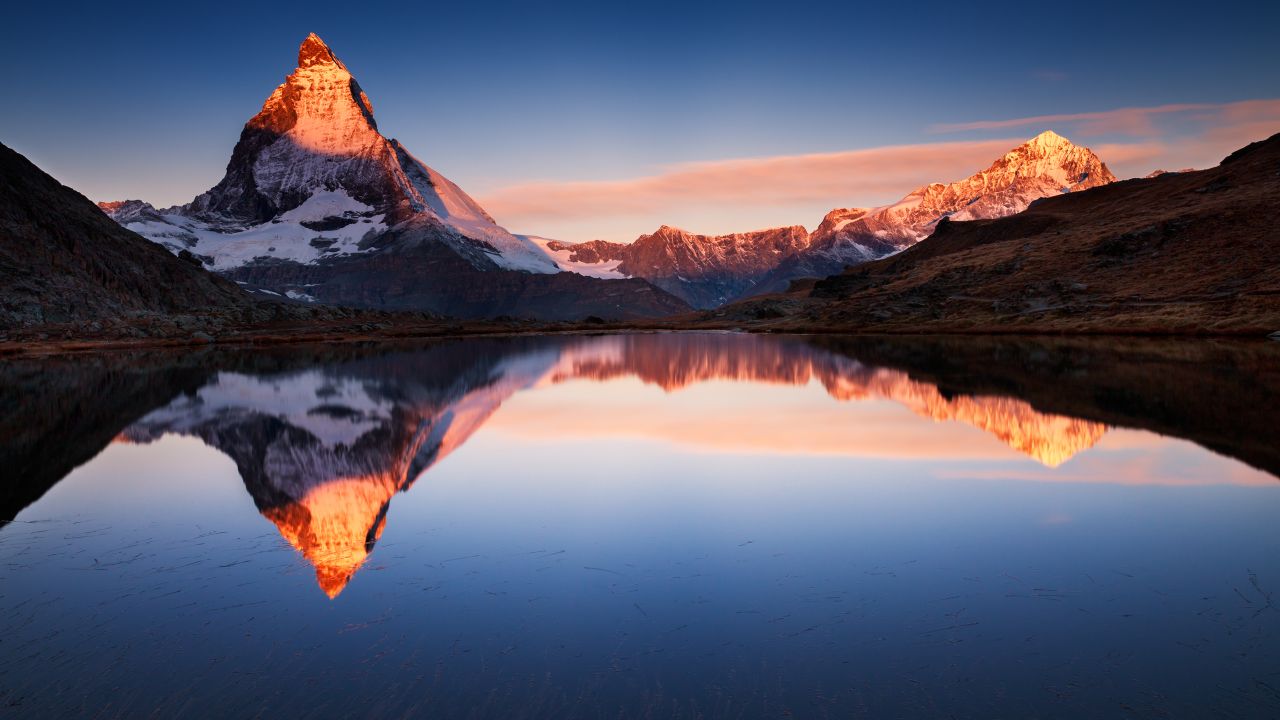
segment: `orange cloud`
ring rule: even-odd
[[[838,207],[872,206],[896,200],[923,184],[959,180],[982,169],[1033,134],[1052,128],[1078,140],[1098,135],[1129,136],[1141,141],[1105,143],[1092,147],[1119,177],[1138,177],[1157,169],[1208,168],[1241,146],[1280,131],[1280,98],[1219,104],[1185,103],[1084,113],[1044,115],[932,126],[934,132],[1026,129],[1021,137],[904,145],[837,152],[680,163],[648,176],[606,181],[533,181],[501,188],[481,198],[482,204],[505,225],[563,239],[607,238],[627,241],[662,224],[675,224],[697,232],[722,233],[793,224],[814,225],[825,212]]]
[[[1023,140],[1022,138],[894,146],[851,151],[675,164],[659,174],[624,180],[576,182],[549,181],[524,183],[500,189],[480,199],[482,204],[504,224],[514,227],[538,227],[538,222],[600,217],[658,215],[689,207],[750,207],[762,205],[787,206],[816,203],[829,209],[849,206],[859,198],[897,196],[928,182],[963,178],[988,165]],[[796,223],[816,223],[820,217],[797,218]]]
[[[1266,138],[1280,130],[1280,99],[1264,99],[1215,104],[1190,103],[1124,108],[1098,112],[1031,116],[1019,118],[936,125],[930,129],[941,133],[1024,128],[1029,132],[1053,126],[1070,135],[1081,138],[1103,135],[1121,135],[1143,138],[1144,142],[1104,144],[1093,148],[1122,178],[1143,175],[1154,169],[1206,168],[1215,165],[1228,154],[1251,142]]]
[[[1096,135],[1113,133],[1140,136],[1153,136],[1159,134],[1153,122],[1155,116],[1204,110],[1219,110],[1221,105],[1184,103],[1147,107],[1123,108],[1098,112],[1042,115],[998,120],[989,120],[935,125],[930,129],[934,132],[947,133],[980,130],[1023,128],[1043,128],[1051,126],[1073,125],[1080,135]]]

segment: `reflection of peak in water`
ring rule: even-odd
[[[817,379],[833,398],[844,401],[878,397],[900,402],[919,415],[940,421],[955,420],[978,428],[1049,467],[1055,467],[1097,443],[1108,429],[1104,424],[1036,411],[1026,402],[1012,398],[981,396],[945,397],[935,385],[913,380],[902,371],[870,367],[845,357],[834,355],[795,341],[768,339],[750,335],[634,335],[603,338],[594,345],[566,350],[550,377],[555,382],[584,378],[599,380],[633,376],[671,392],[699,382],[716,380],[801,385]]]
[[[882,369],[868,369],[863,373],[827,377],[822,380],[829,393],[840,400],[856,400],[871,397],[881,397],[898,402],[919,415],[938,421],[959,421],[987,432],[1010,447],[1031,457],[1049,467],[1056,467],[1097,443],[1109,428],[1101,423],[1038,411],[1025,401],[1006,397],[959,395],[947,397],[933,384],[916,381],[901,371]]]
[[[337,596],[365,561],[382,532],[390,498],[399,487],[385,483],[384,478],[345,478],[320,485],[297,502],[263,509],[262,514],[276,525],[282,536],[315,567],[318,585],[331,599]]]
[[[469,341],[425,348],[418,351],[275,375],[220,374],[201,389],[151,413],[125,431],[122,438],[143,443],[169,432],[197,436],[233,459],[258,509],[315,568],[319,586],[332,598],[339,594],[366,560],[384,527],[391,498],[463,443],[513,394],[541,383],[634,376],[672,391],[707,380],[804,385],[816,379],[839,401],[878,397],[896,400],[924,417],[970,423],[1047,465],[1055,466],[1098,441],[1107,428],[1096,423],[1040,413],[1023,401],[1000,397],[944,396],[935,385],[911,380],[905,373],[871,367],[798,341],[740,335],[652,335],[544,339],[530,342]]]
[[[468,439],[506,398],[538,377],[546,366],[527,356],[519,363],[495,362],[483,372],[464,372],[446,383],[414,381],[415,362],[363,362],[356,366],[263,377],[224,373],[198,391],[144,417],[122,434],[126,441],[146,442],[168,433],[194,435],[232,458],[258,509],[315,568],[319,586],[331,597],[336,597],[367,558],[382,531],[391,498]]]

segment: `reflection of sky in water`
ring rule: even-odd
[[[824,386],[709,382],[670,391],[626,376],[607,381],[541,380],[473,416],[469,434],[389,505],[384,531],[364,564],[332,601],[317,589],[315,571],[260,513],[230,458],[193,437],[166,435],[147,444],[115,443],[49,491],[0,533],[3,698],[47,714],[108,706],[118,713],[323,716],[412,712],[483,717],[656,716],[848,716],[963,717],[1202,716],[1215,709],[1242,717],[1272,717],[1280,708],[1279,615],[1266,594],[1280,589],[1274,518],[1280,516],[1280,486],[1271,476],[1183,441],[1115,428],[1053,469],[970,423],[933,420],[885,397],[838,403]],[[447,411],[464,415],[471,393]]]

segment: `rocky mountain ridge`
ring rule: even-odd
[[[800,225],[753,232],[713,236],[699,235],[665,225],[653,233],[641,236],[631,244],[596,241],[578,244],[550,241],[545,246],[550,254],[565,267],[603,266],[616,277],[641,277],[684,300],[697,309],[719,306],[752,290],[758,277],[773,268],[780,259],[803,250],[809,243],[809,233]]]
[[[269,320],[288,308],[258,302],[231,283],[169,253],[108,219],[85,197],[58,182],[14,150],[0,144],[0,335],[56,325],[103,331],[119,325],[121,332],[159,324],[164,330],[189,334],[221,324]]]
[[[598,241],[578,244],[543,243],[563,269],[584,273],[606,271],[617,277],[643,277],[699,308],[707,309],[750,295],[784,291],[792,280],[803,277],[823,277],[840,272],[845,267],[895,254],[929,236],[943,219],[965,220],[1001,217],[1019,213],[1038,199],[1112,183],[1117,179],[1096,154],[1049,130],[1014,148],[981,171],[959,182],[925,184],[892,205],[875,208],[843,208],[830,211],[811,234],[799,226],[717,236],[698,235],[666,226],[629,244]]]

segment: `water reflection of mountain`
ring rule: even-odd
[[[220,372],[203,388],[147,415],[124,431],[122,437],[129,442],[148,442],[168,433],[196,436],[233,458],[257,507],[316,568],[318,583],[330,597],[337,595],[364,561],[380,535],[391,498],[468,439],[507,397],[536,381],[557,356],[554,345],[524,345],[507,355],[503,343],[483,342],[446,345],[282,374],[260,375]]]
[[[1223,440],[1230,437],[1265,437],[1274,429],[1277,403],[1276,351],[1267,346],[1215,346],[1211,377],[1199,380],[1214,393],[1197,404],[1182,401],[1205,368],[1182,360],[1166,346],[1142,345],[1120,350],[1103,343],[1088,345],[1020,341],[816,340],[739,335],[655,335],[579,336],[465,340],[390,350],[381,348],[135,356],[119,361],[10,363],[4,387],[19,411],[4,420],[0,462],[23,473],[5,487],[10,516],[111,439],[147,443],[167,433],[194,436],[231,457],[259,510],[316,569],[318,583],[329,596],[337,595],[363,563],[382,532],[390,500],[463,443],[513,394],[542,384],[633,377],[671,391],[710,380],[796,385],[817,382],[836,400],[888,399],[932,420],[965,422],[1051,467],[1095,444],[1111,424],[1151,427],[1167,434],[1186,436],[1276,473],[1278,450],[1260,441]],[[1162,357],[1161,373],[1181,384],[1137,382]],[[1113,377],[1127,377],[1133,398],[1117,392]],[[1231,373],[1222,370],[1233,359],[1247,369]],[[21,388],[37,388],[40,401]]]
[[[1280,342],[1267,340],[1235,341],[1176,338],[1157,339],[1097,337],[1049,338],[929,336],[921,337],[829,336],[810,340],[814,347],[870,364],[898,368],[947,396],[970,395],[1021,398],[1043,411],[1187,439],[1216,452],[1242,461],[1277,477],[1280,472]]]
[[[1104,424],[1041,412],[1021,400],[1005,396],[946,396],[934,385],[913,380],[906,372],[867,365],[849,356],[816,349],[811,343],[790,339],[773,339],[747,335],[629,335],[602,338],[593,344],[567,350],[549,376],[552,381],[586,378],[598,380],[633,376],[671,392],[692,384],[714,380],[798,385],[817,380],[835,400],[889,399],[904,405],[917,414],[938,421],[960,421],[990,433],[1008,445],[1053,468],[1097,442],[1107,430]]]

